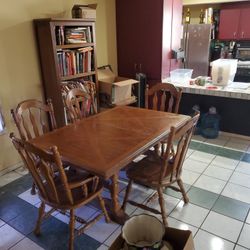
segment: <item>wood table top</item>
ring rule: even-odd
[[[82,120],[74,124],[63,127],[29,141],[40,148],[47,149],[56,144],[63,160],[97,175],[107,179],[131,162],[135,158],[164,138],[169,134],[171,126],[179,127],[187,121],[190,117],[188,116],[126,106],[119,106],[114,108]]]

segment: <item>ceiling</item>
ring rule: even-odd
[[[190,5],[203,4],[207,4],[222,3],[237,2],[243,2],[244,0],[243,1],[241,0],[230,0],[232,1],[226,0],[183,0],[183,5]],[[246,1],[248,0],[245,0]]]

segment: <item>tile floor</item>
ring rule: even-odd
[[[185,206],[179,193],[169,190],[165,191],[165,196],[169,225],[181,229],[190,229],[193,233],[196,250],[239,250],[250,249],[250,141],[232,137],[221,136],[213,140],[207,140],[199,136],[194,136],[183,167],[183,180],[191,202]],[[67,249],[68,235],[68,218],[56,212],[42,224],[42,234],[39,238],[32,233],[37,216],[40,201],[38,197],[30,195],[31,178],[24,169],[20,168],[0,177],[0,249],[24,250],[41,249]],[[75,239],[75,249],[94,250],[106,250],[121,232],[121,227],[114,223],[106,224],[103,219],[87,230],[85,234]],[[153,191],[135,185],[133,189],[132,199],[144,202]],[[92,202],[90,205],[77,210],[77,214],[88,220],[98,212],[98,207]],[[122,171],[120,181],[120,200],[122,200],[126,183],[125,175]],[[131,215],[140,213],[144,211],[128,205],[126,212]],[[108,197],[109,193],[104,191],[103,196]],[[157,202],[150,205],[158,208]]]

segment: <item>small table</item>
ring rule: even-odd
[[[118,200],[118,172],[134,159],[159,142],[168,136],[171,126],[180,127],[191,117],[183,115],[125,106],[119,106],[114,108],[82,120],[76,123],[58,129],[31,140],[30,142],[40,148],[47,149],[56,144],[64,162],[67,162],[82,169],[86,170],[107,180],[111,178],[111,195],[112,199],[111,214],[111,218],[120,224],[123,224],[126,218],[126,213],[122,210]]]

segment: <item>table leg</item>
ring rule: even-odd
[[[118,197],[119,192],[118,179],[118,174],[114,174],[111,178],[111,182],[112,182],[110,186],[111,196],[111,201],[109,205],[109,209],[110,217],[113,221],[119,224],[123,225],[124,223],[129,217],[121,207]]]
[[[122,208],[121,207],[119,203],[118,197],[119,193],[119,189],[118,176],[116,173],[115,175],[113,175],[111,180],[112,180],[111,188],[112,188],[111,192],[112,202],[114,207],[114,211],[118,211]]]

